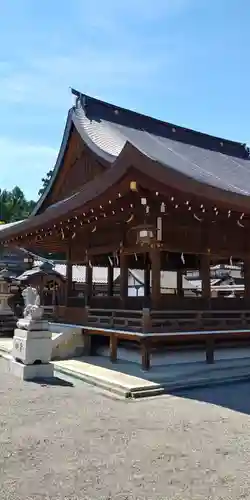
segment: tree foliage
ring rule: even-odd
[[[40,196],[42,196],[47,187],[48,186],[52,176],[53,172],[53,170],[49,170],[44,178],[42,178],[42,186],[39,191],[38,194]]]
[[[0,189],[0,224],[13,222],[27,218],[31,214],[36,204],[36,202],[32,200],[27,200],[22,190],[17,186],[13,190],[9,191],[5,189],[3,190]],[[53,173],[51,169],[42,180],[42,186],[38,194],[40,196],[43,194],[49,183]]]
[[[31,200],[27,200],[22,190],[17,186],[11,191],[3,190],[0,189],[0,223],[6,223],[13,222],[24,219],[28,217],[32,211],[36,203]]]

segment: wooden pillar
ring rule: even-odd
[[[211,296],[210,277],[210,259],[208,255],[202,255],[200,259],[200,272],[202,284],[202,297],[209,300]]]
[[[69,305],[69,298],[71,297],[72,293],[72,267],[71,252],[71,248],[69,245],[68,250],[67,256],[66,273],[66,305]]]
[[[150,369],[150,349],[148,344],[146,341],[142,341],[141,344],[141,350],[142,360],[141,362],[142,370],[147,371]]]
[[[126,300],[128,296],[128,255],[121,253],[120,258],[120,295],[124,308],[126,304]]]
[[[109,263],[108,268],[108,296],[111,297],[113,296],[114,292],[114,268]]]
[[[179,297],[183,297],[184,293],[183,292],[183,273],[182,269],[178,269],[177,272],[177,294]]]
[[[250,297],[250,258],[248,258],[244,260],[244,296],[249,299]]]
[[[88,263],[86,266],[86,280],[85,299],[85,305],[89,305],[92,297],[92,291],[93,273],[93,269]]]
[[[210,335],[209,335],[206,340],[206,362],[209,364],[213,364],[215,360],[214,357],[215,346],[214,343],[214,338]]]
[[[148,262],[144,265],[146,266],[144,272],[144,297],[149,298],[150,296],[150,263]]]
[[[152,289],[151,302],[152,308],[159,308],[160,304],[161,292],[161,254],[159,250],[155,248],[150,251],[151,266],[152,274]]]
[[[116,362],[117,360],[117,350],[118,340],[116,335],[115,334],[111,334],[110,337],[110,358],[111,362]]]
[[[88,332],[83,330],[82,332],[83,334],[83,345],[84,343],[83,354],[85,356],[90,356],[92,353],[92,336],[87,333]]]

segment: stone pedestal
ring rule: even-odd
[[[40,321],[29,320],[25,318],[18,321],[18,328],[16,328],[14,333],[12,355],[13,358],[11,368],[13,374],[20,377],[24,380],[41,379],[53,377],[53,364],[50,363],[52,351],[52,333],[48,330],[48,322],[39,320]]]
[[[40,380],[44,380],[53,378],[54,372],[54,368],[51,363],[43,364],[38,365],[38,364],[29,365],[25,365],[16,361],[13,357],[11,364],[11,372],[13,375],[18,377],[25,381],[38,379]]]

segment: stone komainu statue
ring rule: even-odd
[[[41,306],[40,301],[40,297],[38,292],[37,289],[30,286],[29,286],[23,290],[22,294],[24,301],[24,309],[23,314],[24,318],[34,320],[39,320],[42,318],[43,314],[43,309]]]

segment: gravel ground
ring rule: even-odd
[[[110,398],[93,388],[80,382],[75,387],[55,385],[48,386],[31,383],[24,383],[4,373],[0,360],[0,398],[1,403],[0,460],[1,500],[89,499],[93,500],[168,499],[184,500],[229,499],[250,499],[250,416],[220,407],[181,397],[167,396],[138,401],[123,401]],[[250,384],[245,387],[245,396],[250,393]]]

